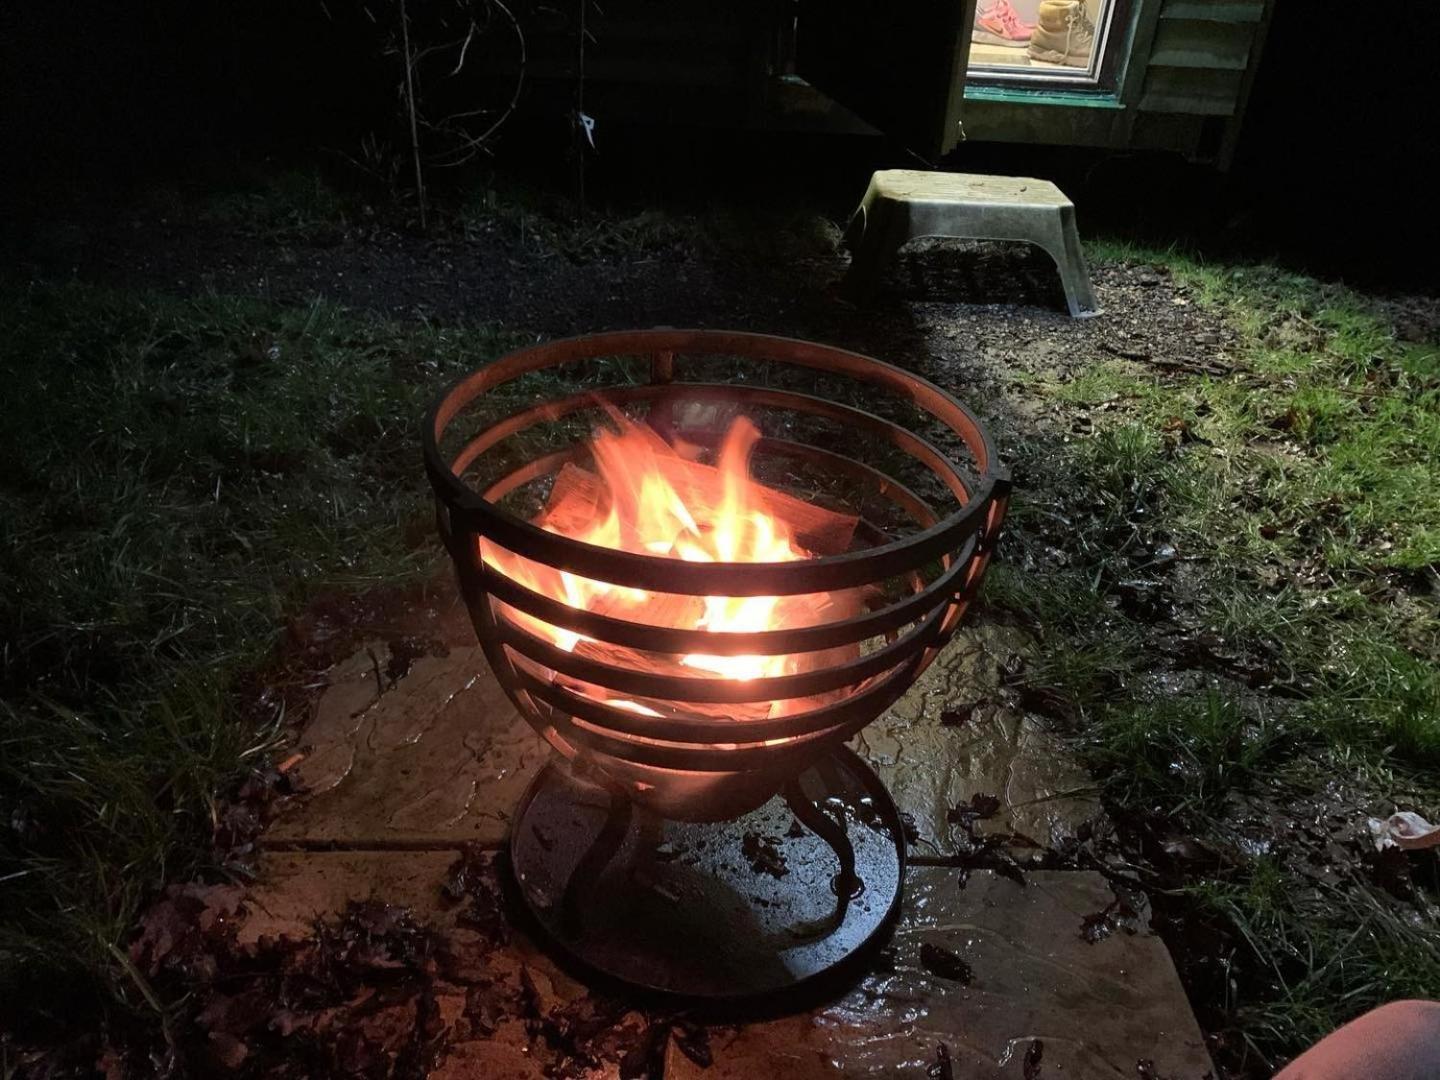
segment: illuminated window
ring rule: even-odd
[[[1102,78],[1107,45],[1119,0],[977,0],[968,70],[972,76],[1047,82],[1098,83]]]

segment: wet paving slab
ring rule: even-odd
[[[423,655],[391,678],[388,649],[378,640],[333,668],[310,721],[297,739],[301,758],[293,773],[306,793],[284,809],[266,837],[270,846],[412,847],[503,843],[514,806],[550,751],[523,721],[496,682],[477,646],[454,646],[445,656]],[[964,834],[952,811],[979,794],[999,799],[998,812],[973,826],[977,834],[997,832],[1013,836],[1025,847],[1057,847],[1101,811],[1091,779],[1042,720],[1009,706],[1001,690],[1005,668],[1034,651],[1031,639],[1017,628],[981,621],[962,628],[910,692],[851,743],[876,770],[921,837],[915,856],[950,856]]]
[[[955,855],[959,842],[969,836],[952,811],[978,796],[994,796],[999,802],[995,814],[973,825],[975,835],[1001,833],[1025,848],[1059,848],[1102,813],[1097,790],[1089,775],[1043,719],[1023,712],[1004,693],[1005,672],[1034,655],[1035,643],[1023,630],[993,622],[975,621],[961,628],[934,663],[898,703],[858,735],[851,746],[874,767],[902,810],[910,815],[922,842],[913,849],[916,856]]]
[[[466,919],[467,905],[443,894],[462,850],[494,867],[515,805],[550,753],[501,692],[477,647],[459,644],[397,665],[379,640],[335,667],[297,746],[296,774],[305,790],[273,825],[242,935],[249,939],[311,933],[315,920],[367,900],[409,908],[450,942],[434,988],[446,1045],[433,1077],[514,1080],[562,1076],[599,1080],[628,1075],[694,1078],[930,1076],[964,1078],[1207,1076],[1211,1066],[1169,955],[1142,910],[1123,920],[1111,916],[1144,904],[1129,897],[1122,906],[1103,877],[1090,872],[1032,871],[1018,879],[939,865],[912,865],[905,875],[905,904],[891,942],[825,996],[751,1023],[715,1022],[593,994],[507,919],[503,935]],[[852,744],[876,769],[923,840],[911,848],[918,861],[939,862],[975,834],[997,832],[1055,846],[1101,812],[1090,779],[1044,722],[1013,708],[1003,690],[1006,672],[1035,651],[1023,630],[982,621],[962,630],[910,693]],[[982,820],[957,824],[954,808],[978,795],[994,795],[999,808]]]
[[[447,941],[433,989],[444,1027],[444,1054],[430,1076],[452,1080],[527,1080],[564,1075],[599,1080],[630,1074],[705,1080],[952,1076],[956,1078],[1165,1076],[1171,1080],[1201,1080],[1212,1068],[1167,951],[1146,924],[1144,912],[1098,933],[1097,916],[1117,903],[1104,878],[1089,872],[1031,872],[1025,886],[985,871],[970,874],[963,887],[955,869],[916,866],[908,873],[906,902],[893,938],[869,963],[869,973],[807,1008],[750,1024],[636,1007],[588,991],[516,928],[475,922],[464,898],[453,891],[457,852],[272,852],[266,856],[240,932],[242,940],[310,934],[314,920],[341,912],[352,901],[380,900],[409,908]],[[638,1055],[651,1060],[650,1072],[633,1073]],[[944,1055],[951,1072],[931,1071]]]
[[[386,647],[378,641],[332,669],[310,721],[297,740],[302,757],[292,772],[304,794],[283,811],[265,837],[270,846],[296,844],[362,847],[452,845],[469,842],[498,846],[506,835],[510,813],[548,755],[548,747],[521,718],[495,680],[478,646],[452,648],[446,656],[423,656],[411,662],[403,676],[388,678]]]
[[[712,1067],[703,1070],[672,1048],[664,1076],[687,1080],[741,1080],[782,1074],[788,1079],[943,1076],[963,1080],[1045,1077],[1098,1078],[1148,1076],[1195,1080],[1214,1075],[1205,1045],[1165,946],[1146,924],[1096,937],[1096,916],[1116,901],[1104,878],[1092,872],[1031,872],[1024,886],[986,870],[971,875],[962,889],[953,870],[916,866],[908,874],[906,902],[893,939],[869,975],[833,1002],[807,1013],[715,1033],[711,1041]]]

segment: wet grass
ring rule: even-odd
[[[1163,806],[1169,816],[1211,813],[1222,805],[1229,792],[1252,783],[1260,770],[1276,757],[1282,728],[1268,717],[1252,715],[1234,699],[1212,688],[1192,696],[1137,702],[1133,706],[1101,709],[1091,733],[1091,764],[1109,777],[1111,793],[1124,804]]]
[[[0,368],[6,372],[7,420],[0,432],[0,580],[0,689],[0,997],[30,1025],[48,1015],[72,1019],[94,1002],[144,1003],[122,951],[140,903],[161,885],[207,868],[220,795],[266,758],[284,721],[278,710],[241,710],[234,686],[273,649],[288,617],[319,592],[404,584],[432,573],[436,562],[418,457],[418,420],[432,395],[454,376],[494,355],[500,343],[490,331],[398,326],[356,317],[328,304],[283,307],[216,296],[187,300],[83,287],[33,285],[0,300]]]
[[[1094,428],[1078,445],[1026,447],[1018,464],[1037,509],[1016,514],[1018,557],[986,583],[989,602],[1024,616],[1043,635],[1043,658],[1026,674],[1030,685],[1069,705],[1061,709],[1167,901],[1177,953],[1198,924],[1207,927],[1190,986],[1208,1026],[1223,1032],[1226,1066],[1256,1076],[1362,1010],[1398,996],[1440,997],[1440,877],[1434,855],[1377,857],[1363,838],[1364,817],[1411,808],[1433,818],[1440,810],[1440,472],[1440,348],[1397,341],[1381,311],[1347,290],[1267,268],[1213,268],[1178,253],[1101,247],[1098,258],[1161,264],[1222,314],[1239,335],[1225,374],[1184,374],[1122,359],[1101,359],[1076,377],[1031,388],[1087,416]],[[1342,818],[1340,829],[1304,836],[1310,812]]]

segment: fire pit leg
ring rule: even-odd
[[[856,862],[854,849],[843,823],[838,823],[805,794],[798,777],[788,783],[781,794],[785,803],[800,822],[823,840],[835,852],[841,868],[831,884],[837,898],[836,907],[825,925],[817,928],[817,932],[825,932],[843,923],[852,897],[858,894],[863,885],[855,871]]]
[[[616,785],[607,785],[609,804],[605,823],[579,860],[562,896],[560,916],[565,933],[577,936],[584,933],[583,916],[585,901],[583,893],[597,881],[604,870],[616,856],[629,834],[634,813],[634,805],[625,792]]]
[[[736,818],[693,822],[664,817],[580,762],[551,761],[534,779],[512,818],[509,859],[519,900],[535,920],[540,940],[587,974],[696,1001],[736,1001],[776,994],[830,973],[846,978],[860,970],[845,964],[881,939],[899,911],[906,857],[903,822],[874,770],[845,747],[836,747],[770,800]]]

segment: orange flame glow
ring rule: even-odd
[[[595,473],[567,464],[558,475],[548,504],[534,522],[546,530],[607,548],[692,562],[785,562],[813,557],[797,540],[797,520],[806,519],[812,529],[829,528],[831,545],[841,549],[849,542],[855,519],[817,508],[755,482],[749,475],[750,456],[760,435],[749,419],[737,419],[724,436],[714,466],[700,464],[663,441],[654,431],[612,412],[617,429],[598,432],[591,444]],[[692,628],[715,632],[749,632],[814,625],[852,613],[842,609],[855,599],[829,593],[794,596],[684,596],[626,587],[551,568],[482,540],[480,553],[489,565],[525,587],[576,608],[658,626]],[[804,655],[716,655],[699,652],[661,660],[646,656],[650,669],[738,680],[784,675],[798,670]],[[567,652],[581,652],[615,663],[632,663],[640,654],[607,646],[499,603],[503,616]],[[594,686],[584,691],[632,711],[659,716],[649,704],[618,699]]]

